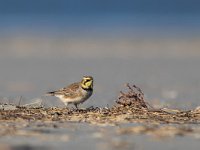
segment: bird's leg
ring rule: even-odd
[[[76,109],[78,109],[78,104],[75,103],[74,106],[75,104]]]
[[[67,108],[68,103],[67,102],[64,103],[66,107]]]

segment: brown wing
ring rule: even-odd
[[[54,95],[63,95],[72,97],[78,94],[77,93],[77,92],[79,88],[79,83],[74,83],[70,85],[61,89],[57,90],[58,91],[48,92]]]

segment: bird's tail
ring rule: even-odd
[[[53,92],[48,92],[44,95],[49,96],[54,96],[55,94],[54,90]]]

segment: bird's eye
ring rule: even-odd
[[[86,79],[86,82],[92,81],[90,79]]]

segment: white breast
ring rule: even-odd
[[[66,103],[78,103],[76,104],[82,103],[88,99],[92,94],[92,91],[88,91],[81,89],[80,89],[83,95],[83,96],[72,98],[74,99],[70,98],[67,98],[62,95],[54,95],[57,97],[63,102]]]

